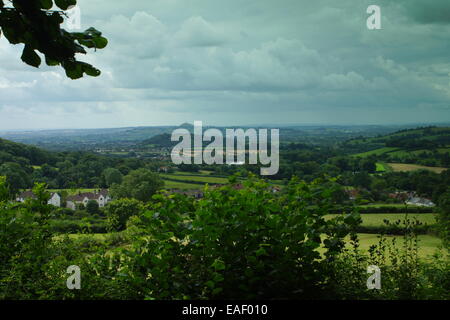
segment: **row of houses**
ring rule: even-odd
[[[97,202],[100,207],[104,207],[107,203],[111,201],[111,197],[110,197],[107,189],[103,189],[90,192],[85,192],[71,195],[66,198],[66,207],[75,210],[78,205],[82,204],[86,206],[88,202],[92,200]],[[57,193],[51,193],[51,198],[48,200],[48,204],[58,207],[61,207],[62,203],[61,195]],[[17,196],[16,201],[21,202],[25,202],[26,199],[35,199],[36,197],[32,191],[25,191]]]
[[[434,207],[435,205],[431,200],[423,197],[418,196],[416,192],[412,191],[398,191],[388,194],[388,198],[394,199],[400,202],[402,202],[408,205],[420,206],[427,207]],[[346,188],[344,189],[348,196],[350,200],[356,200],[360,194],[360,190],[353,188]]]

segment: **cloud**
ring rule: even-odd
[[[403,7],[407,15],[411,17],[415,21],[424,24],[450,24],[450,2],[446,0],[434,0],[430,1],[414,0],[404,0],[400,2]]]
[[[219,30],[214,26],[210,23],[206,21],[200,16],[194,16],[196,17],[191,17],[185,21],[183,23],[180,30],[174,35],[173,40],[178,43],[182,44],[186,46],[199,47],[204,47],[219,46],[223,44],[228,40],[224,32]]]
[[[109,46],[103,50],[91,51],[79,59],[92,63],[103,71],[101,76],[74,81],[67,79],[61,69],[43,66],[38,70],[25,65],[20,61],[21,47],[9,45],[4,38],[0,38],[0,128],[44,127],[104,127],[161,124],[176,124],[196,119],[218,124],[245,124],[263,122],[309,122],[366,123],[441,120],[449,117],[450,95],[450,64],[448,59],[450,27],[445,21],[447,1],[381,1],[383,30],[369,31],[366,26],[368,0],[359,2],[351,0],[333,1],[285,0],[282,5],[271,0],[229,1],[192,0],[189,5],[180,0],[130,1],[113,3],[105,0],[91,1],[79,0],[83,27],[95,26],[109,39]]]

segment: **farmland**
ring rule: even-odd
[[[161,178],[164,180],[166,189],[181,189],[185,190],[198,189],[202,189],[206,184],[213,185],[220,185],[227,184],[229,180],[228,177],[220,176],[213,176],[210,171],[201,170],[201,171],[195,173],[189,172],[177,171],[174,173],[164,173],[160,174]],[[272,180],[269,182],[273,185],[280,186],[282,182],[279,180]],[[240,180],[244,180],[242,177]]]
[[[439,250],[440,247],[442,247],[442,241],[437,237],[430,235],[418,235],[418,246],[419,244],[418,253],[419,257],[423,258],[428,259]],[[360,245],[360,249],[367,252],[372,245],[377,245],[380,239],[380,235],[376,234],[372,234],[358,233],[358,236]],[[385,237],[390,243],[394,239],[396,239],[396,247],[400,249],[403,244],[403,236],[387,235],[383,237]],[[349,238],[345,239],[349,242]],[[348,249],[350,246],[348,243]]]
[[[419,170],[428,170],[439,174],[440,173],[448,169],[449,168],[439,167],[434,167],[419,165],[414,164],[394,163],[388,163],[387,165],[392,168],[393,172],[407,172]]]
[[[429,225],[433,225],[436,223],[435,214],[424,213],[414,214],[406,214],[402,213],[398,214],[394,213],[388,213],[384,214],[361,214],[362,226],[369,226],[380,227],[386,224],[384,223],[385,219],[391,223],[395,223],[398,220],[402,221],[406,218],[419,221],[421,223]],[[328,217],[333,217],[337,215],[331,215]]]

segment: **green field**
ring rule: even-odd
[[[379,155],[397,150],[400,148],[390,147],[384,147],[382,148],[381,148],[365,152],[356,154],[354,154],[351,156],[358,157],[367,157],[373,155]]]
[[[390,166],[383,162],[377,162],[376,165],[376,172],[391,172],[392,170],[392,168]]]
[[[361,205],[357,206],[361,208],[382,207],[387,207],[408,208],[415,208],[419,206],[414,205],[410,205],[399,203],[391,203],[393,204],[385,203],[370,203],[372,204]]]
[[[163,186],[167,189],[180,189],[185,190],[202,189],[203,187],[203,185],[197,184],[193,184],[182,182],[166,180],[164,180],[165,185]]]
[[[430,235],[418,235],[418,239],[419,241],[418,246],[419,248],[418,253],[420,258],[426,258],[435,253],[442,244],[441,240],[437,237]],[[369,250],[370,246],[378,244],[379,240],[379,234],[370,234],[358,233],[358,237],[360,241],[360,249],[367,252]],[[403,236],[393,236],[389,235],[384,237],[389,241],[392,241],[393,238],[396,238],[396,247],[401,248],[403,242]]]
[[[392,223],[398,220],[403,221],[406,215],[403,213],[388,213],[384,214],[382,213],[380,214],[361,214],[362,222],[362,226],[380,227],[385,225],[384,220],[388,220],[391,224]],[[408,214],[407,215],[410,220],[416,219],[420,222],[427,225],[433,225],[436,223],[435,214],[429,213],[419,213],[417,214]],[[330,215],[328,217],[338,216],[336,215]]]
[[[212,184],[225,184],[228,182],[228,178],[217,177],[213,177],[206,175],[189,175],[183,174],[181,175],[177,173],[175,174],[160,174],[163,179],[166,178],[175,179],[173,180],[191,181],[207,183]]]
[[[433,167],[418,165],[414,164],[394,163],[388,163],[389,167],[391,167],[394,172],[407,172],[419,170],[428,170],[436,173],[440,173],[448,169],[449,168],[439,167]]]
[[[212,171],[200,170],[197,172],[192,172],[178,171],[174,174],[176,175],[183,176],[206,176],[211,175],[209,174],[213,172]]]
[[[210,171],[199,171],[198,173],[184,172],[178,171],[175,173],[164,173],[160,174],[165,183],[165,188],[169,189],[172,188],[176,188],[185,190],[194,189],[202,189],[205,184],[213,185],[216,184],[226,184],[230,181],[227,177],[223,177],[215,176],[210,175]],[[281,187],[282,187],[283,180],[267,180],[271,185]],[[242,178],[237,178],[241,181],[245,180]]]

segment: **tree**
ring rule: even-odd
[[[7,162],[0,166],[0,175],[6,176],[6,180],[9,188],[10,193],[13,195],[17,193],[19,189],[28,188],[31,183],[28,175],[22,168],[19,164],[11,162]]]
[[[3,201],[7,201],[9,198],[9,190],[7,185],[6,178],[5,176],[0,176],[0,202]]]
[[[374,173],[376,170],[376,164],[375,160],[371,159],[363,159],[360,163],[361,170],[370,173]]]
[[[142,208],[142,204],[138,200],[132,199],[120,199],[109,203],[106,208],[106,213],[108,221],[108,228],[112,231],[119,231],[125,229],[127,221],[130,217],[139,213]]]
[[[442,194],[439,199],[438,205],[439,209],[439,214],[437,218],[439,231],[441,237],[446,248],[448,248],[450,244],[450,188],[448,188],[447,192]]]
[[[103,175],[105,180],[106,185],[109,187],[111,187],[113,183],[115,183],[119,184],[122,182],[123,176],[121,172],[117,169],[113,168],[108,168],[103,171]]]
[[[363,172],[356,173],[353,177],[353,185],[358,187],[367,188],[369,187],[371,183],[371,179],[370,175],[366,172],[362,171]]]
[[[142,201],[149,201],[152,195],[153,195],[164,186],[164,182],[159,176],[158,174],[154,173],[147,169],[142,168],[137,170],[131,171],[128,175],[123,178],[123,182],[120,184],[114,184],[111,188],[111,193],[112,197],[117,199],[126,198],[133,198]]]
[[[90,64],[77,60],[75,55],[79,53],[86,54],[85,47],[99,49],[105,48],[108,42],[106,38],[102,37],[102,33],[94,28],[90,28],[82,32],[68,32],[59,26],[64,22],[65,11],[76,5],[76,0],[54,0],[55,5],[61,10],[51,10],[53,6],[53,0],[20,0],[8,1],[10,5],[5,5],[5,0],[0,0],[0,31],[11,44],[24,43],[24,47],[21,58],[27,64],[37,68],[41,63],[41,59],[36,50],[45,56],[45,61],[48,66],[62,65],[68,78],[75,79],[81,78],[85,74],[92,76],[99,76],[101,72]]]
[[[97,201],[95,200],[89,200],[86,205],[86,211],[90,214],[92,215],[97,214],[100,212],[99,207],[99,205]]]

